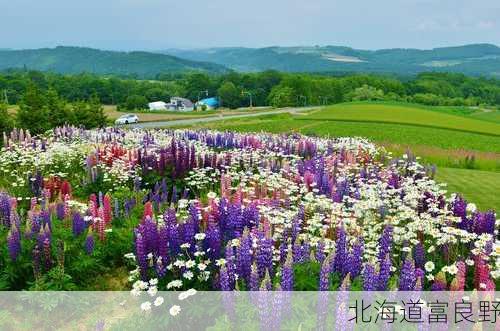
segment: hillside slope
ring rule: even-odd
[[[161,73],[180,73],[192,71],[200,71],[214,73],[227,72],[226,68],[221,65],[178,58],[174,56],[162,54],[145,52],[127,52],[105,51],[95,49],[78,47],[66,47],[60,46],[55,48],[49,48],[25,50],[0,50],[0,70],[12,68],[24,68],[62,73],[74,73],[89,72],[99,74],[134,75],[143,78],[152,78]]]
[[[220,48],[189,50],[180,50],[174,49],[161,52],[187,59],[199,61],[207,61],[220,64],[239,71],[260,71],[270,69],[291,72],[363,72],[392,73],[410,75],[425,71],[438,71],[459,72],[471,75],[480,75],[500,77],[500,48],[490,44],[475,44],[463,46],[438,48],[429,50],[407,49],[387,49],[372,51],[335,46],[311,47],[284,47],[252,48]]]

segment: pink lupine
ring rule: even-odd
[[[143,223],[144,221],[148,216],[152,219],[153,219],[153,206],[151,202],[149,201],[144,205],[144,209],[142,221]]]
[[[110,196],[106,194],[103,199],[103,218],[106,224],[110,224],[112,220],[112,211],[111,200]]]

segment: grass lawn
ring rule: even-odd
[[[458,130],[500,136],[500,124],[488,121],[477,119],[470,116],[459,116],[450,114],[444,111],[433,111],[424,107],[408,105],[381,103],[344,103],[325,108],[312,113],[303,119],[313,120],[338,121],[355,121],[385,123],[410,124],[416,126]]]
[[[448,168],[438,168],[436,175],[436,180],[448,184],[447,188],[449,192],[460,192],[467,200],[476,204],[479,208],[484,210],[489,209],[494,209],[500,214],[500,173],[475,170]]]

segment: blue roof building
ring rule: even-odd
[[[210,97],[212,98],[208,98],[200,100],[197,104],[197,106],[201,106],[201,108],[204,104],[207,108],[208,109],[214,109],[219,107],[219,102],[218,98],[214,97]]]

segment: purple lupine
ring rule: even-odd
[[[389,254],[387,254],[380,264],[380,268],[378,277],[377,286],[377,290],[380,291],[384,291],[387,289],[388,281],[390,277],[391,270],[392,264]]]
[[[222,238],[219,230],[217,226],[214,222],[210,222],[210,215],[209,217],[209,224],[207,229],[205,233],[206,235],[205,241],[206,245],[206,249],[211,249],[208,253],[209,257],[214,260],[219,258],[220,256],[222,244],[221,243]]]
[[[325,259],[321,266],[319,280],[319,291],[328,291],[328,290],[330,286],[330,282],[329,278],[331,269],[329,258]]]
[[[477,234],[481,234],[486,233],[494,235],[496,218],[494,213],[493,211],[489,211],[485,213],[479,213],[481,212],[474,213],[473,218],[473,231]]]
[[[251,251],[252,247],[252,239],[249,233],[248,229],[245,229],[242,237],[240,240],[240,244],[237,249],[237,267],[238,273],[244,280],[249,280],[250,275],[251,271],[252,257]]]
[[[35,245],[32,256],[33,260],[33,269],[34,277],[35,279],[39,279],[41,275],[41,252],[38,245]]]
[[[11,203],[11,197],[5,193],[4,192],[0,192],[0,224],[1,224],[8,228],[10,227],[10,223]]]
[[[412,260],[408,258],[404,262],[400,272],[399,283],[399,290],[402,291],[412,291],[416,288],[415,287],[417,279],[415,273],[415,268]]]
[[[61,202],[56,204],[56,216],[59,220],[63,220],[65,216],[65,206],[63,202]]]
[[[290,250],[282,269],[281,278],[281,287],[283,291],[292,291],[293,289],[294,280],[293,261],[292,254]]]
[[[85,243],[85,250],[88,255],[92,255],[94,250],[94,237],[92,232],[90,231],[89,231],[86,238]]]
[[[45,269],[48,270],[51,268],[52,264],[52,260],[51,243],[50,237],[46,236],[43,242],[43,256],[45,265]]]
[[[12,261],[16,261],[21,251],[20,233],[19,232],[15,224],[14,223],[8,233],[7,239],[7,243],[9,255]]]
[[[165,263],[168,261],[169,251],[169,240],[168,233],[169,233],[167,225],[163,224],[159,229],[158,234],[158,252],[159,256],[163,259]]]
[[[413,258],[415,262],[415,266],[419,268],[423,268],[425,263],[426,263],[425,254],[425,250],[422,244],[423,243],[418,242],[415,246],[413,252]]]
[[[353,246],[352,250],[348,257],[347,266],[344,272],[345,274],[349,273],[352,280],[353,279],[360,275],[362,267],[362,262],[364,247],[363,239],[359,238],[357,242]]]
[[[370,264],[365,264],[362,276],[363,280],[363,290],[366,291],[376,291],[377,289],[378,277],[375,270],[374,266]]]
[[[142,280],[147,280],[147,271],[148,263],[147,258],[146,243],[141,233],[137,232],[136,235],[135,245],[136,251],[136,256],[141,276]]]
[[[72,217],[72,231],[74,236],[78,236],[84,232],[85,226],[85,222],[82,216],[79,212],[73,212]]]
[[[225,265],[228,276],[229,282],[231,288],[234,288],[236,280],[235,271],[236,273],[236,267],[234,261],[234,250],[231,244],[231,242],[228,242],[225,249]]]
[[[389,254],[390,254],[392,245],[392,237],[393,227],[390,225],[386,225],[380,238],[379,237],[378,254],[378,260],[380,265],[382,265],[388,253]]]
[[[231,285],[230,276],[228,271],[225,265],[223,265],[220,270],[219,279],[219,286],[221,291],[232,291],[233,289]]]
[[[251,273],[250,277],[249,286],[248,286],[251,291],[258,291],[259,289],[259,285],[260,279],[257,266],[255,262],[254,262],[251,269]]]
[[[321,241],[319,241],[315,251],[315,257],[317,261],[321,264],[322,264],[326,257],[326,255],[324,251],[325,245],[324,247],[324,243],[321,239]]]
[[[337,272],[344,276],[345,276],[345,272],[346,268],[345,267],[347,259],[347,243],[346,232],[342,226],[337,229],[337,236],[335,254],[332,267],[332,272]]]
[[[260,277],[263,277],[266,271],[272,272],[273,263],[272,259],[273,255],[273,244],[272,239],[263,233],[259,234],[258,246],[256,256],[257,265]]]

